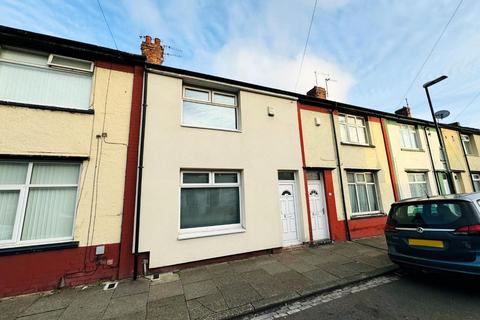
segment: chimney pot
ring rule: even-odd
[[[145,42],[144,40],[141,44],[141,49],[142,55],[146,57],[147,62],[153,64],[162,64],[164,60],[164,48],[161,44],[161,42],[159,38],[155,38],[153,44],[152,41],[152,37],[148,35],[145,36]]]
[[[307,92],[307,96],[310,96],[321,99],[326,99],[326,92],[325,88],[316,86],[315,85],[312,89]]]
[[[406,106],[403,107],[395,111],[395,114],[397,115],[406,116],[404,117],[409,117],[411,118],[412,116],[410,107]]]

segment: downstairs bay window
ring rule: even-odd
[[[180,218],[180,232],[179,239],[206,236],[218,234],[232,233],[244,231],[241,222],[240,172],[208,171],[185,171],[181,173],[181,195]]]
[[[0,247],[10,247],[61,242],[73,240],[73,229],[75,217],[80,167],[80,163],[0,161]]]
[[[378,213],[380,212],[375,175],[373,172],[347,172],[347,178],[349,191],[350,203],[353,216],[358,216]]]

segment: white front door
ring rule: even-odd
[[[297,232],[297,218],[296,207],[295,186],[294,182],[279,182],[280,208],[280,216],[282,224],[283,232],[283,244],[286,246],[300,243],[299,242]]]
[[[313,238],[314,241],[330,239],[327,212],[326,210],[323,185],[321,180],[308,180],[308,190],[311,219]]]

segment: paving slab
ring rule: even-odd
[[[58,320],[64,311],[64,309],[61,309],[59,310],[50,311],[46,312],[37,314],[29,315],[24,317],[18,318],[16,319],[25,320]]]
[[[204,266],[201,267],[193,268],[182,270],[178,273],[181,280],[183,284],[187,284],[211,279],[215,275],[211,272],[209,272],[208,268]]]
[[[22,313],[28,308],[37,300],[42,296],[39,294],[32,294],[34,295],[19,296],[21,297],[11,298],[0,300],[0,320],[9,320],[14,319],[17,315]]]
[[[289,268],[284,264],[277,261],[273,261],[263,265],[262,264],[261,268],[271,275],[276,275],[276,274],[292,270]]]
[[[173,281],[175,282],[170,282],[154,285],[150,287],[150,289],[148,299],[150,301],[158,300],[170,297],[179,295],[183,295],[184,291],[182,286],[181,281]]]
[[[207,280],[203,281],[186,284],[183,286],[183,290],[185,295],[186,300],[190,300],[217,293],[219,291],[218,290],[215,284],[212,280]]]
[[[147,319],[157,319],[180,320],[189,320],[189,314],[186,303],[185,301],[177,301],[177,302],[165,305],[161,305],[149,304],[147,311]]]
[[[305,273],[303,275],[311,280],[315,284],[330,282],[338,279],[338,277],[326,271],[320,269],[316,269]]]
[[[111,299],[111,301],[106,310],[104,314],[103,319],[117,319],[129,316],[133,318],[137,318],[146,313],[146,308],[148,296],[148,293],[140,293],[140,294],[124,296],[115,299]]]
[[[43,295],[37,300],[22,313],[21,312],[21,316],[43,313],[56,310],[63,309],[67,308],[72,301],[77,297],[77,293],[75,289],[71,288],[66,288],[68,289],[59,290],[52,292],[54,293]]]
[[[195,300],[191,300],[187,301],[187,308],[189,313],[190,319],[191,320],[203,319],[215,313],[215,312],[209,309],[203,305],[196,299]]]
[[[90,287],[83,290],[78,290],[77,298],[73,300],[65,310],[60,318],[62,320],[73,320],[96,319],[101,319],[110,302],[113,292],[112,290],[104,291],[101,287],[97,286],[95,287]]]
[[[297,272],[292,270],[292,271],[283,272],[276,275],[276,279],[282,283],[288,292],[289,291],[296,291],[311,285],[313,284],[312,280]]]
[[[149,291],[150,281],[146,279],[142,278],[140,278],[135,281],[129,281],[131,280],[123,281],[119,282],[117,288],[114,290],[113,299],[125,296],[134,295],[147,292]]]
[[[243,282],[234,283],[229,285],[222,286],[219,288],[229,308],[233,308],[241,306],[252,302],[261,299],[261,297],[251,285],[247,283]]]

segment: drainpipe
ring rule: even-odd
[[[461,144],[461,146],[466,163],[468,172],[472,186],[472,191],[475,192],[475,188],[473,179],[470,166],[469,163],[467,155],[462,141],[460,132],[458,132],[459,140]]]
[[[344,221],[347,241],[351,241],[351,236],[350,231],[347,214],[345,197],[343,179],[342,173],[341,166],[340,154],[338,144],[336,131],[334,118],[333,109],[330,109],[330,115],[331,121],[334,140],[335,147],[337,158],[336,156],[337,162],[337,167],[339,171],[339,177],[341,186],[340,189],[342,197],[341,196],[344,215]],[[335,101],[335,106],[337,106],[337,104]]]
[[[133,280],[137,280],[138,274],[139,243],[141,200],[142,185],[143,165],[144,149],[145,127],[146,120],[147,98],[148,71],[145,65],[144,67],[143,99],[142,109],[140,138],[139,145],[138,175],[136,197],[136,209],[135,232],[134,259]]]
[[[436,182],[437,190],[437,194],[440,195],[441,193],[440,182],[437,175],[435,168],[434,160],[432,154],[428,136],[427,132],[427,128],[428,127],[424,126],[424,132],[427,144],[427,145],[429,156],[431,163],[434,176]]]

